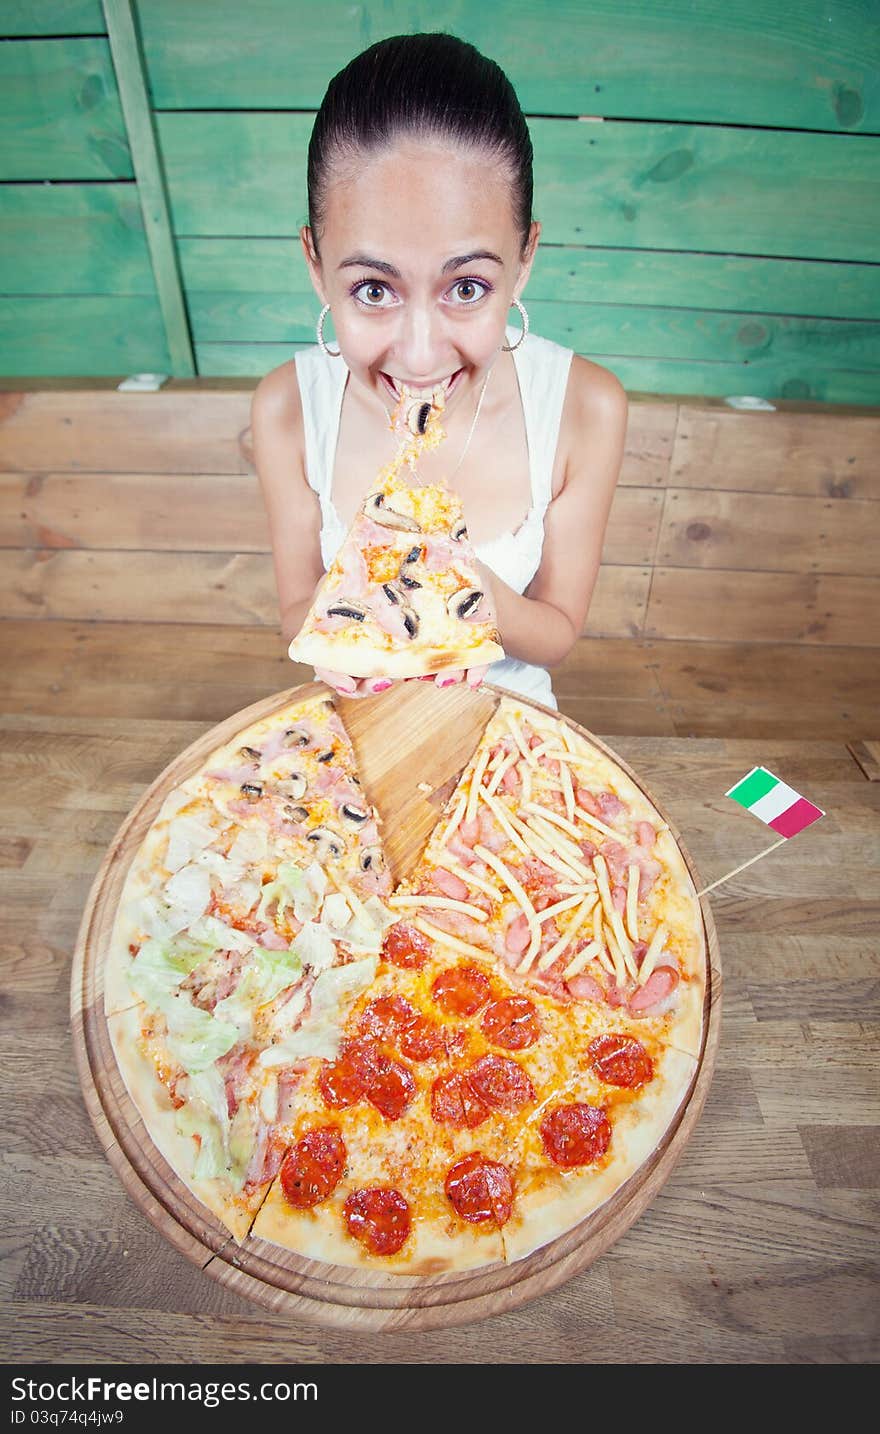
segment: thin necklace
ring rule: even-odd
[[[491,367],[485,377],[469,432],[464,447],[457,463],[454,468],[447,478],[451,478],[457,473],[463,462],[468,450],[480,413],[491,372]]]
[[[492,370],[491,366],[483,382],[476,408],[465,443],[456,465],[446,477],[445,481],[449,481],[460,469],[467,453],[473,436],[483,403]],[[389,413],[383,402],[383,409],[393,422],[393,411]]]

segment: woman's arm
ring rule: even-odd
[[[323,572],[320,549],[320,510],[317,497],[308,484],[304,472],[302,413],[297,380],[291,364],[285,364],[266,375],[256,387],[251,404],[251,427],[255,465],[268,518],[283,637],[289,643],[302,625]]]
[[[627,398],[624,390],[613,374],[577,356],[573,357],[564,407],[564,429],[568,451],[563,486],[548,507],[544,527],[544,541],[540,568],[523,596],[489,572],[490,590],[493,595],[502,642],[508,657],[552,667],[562,661],[581,635],[598,574],[606,526],[623,458],[627,419]]]

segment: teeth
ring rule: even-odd
[[[445,394],[451,382],[452,374],[440,383],[427,388],[417,388],[409,384],[392,380],[396,391],[399,396],[408,397],[418,400],[433,401],[438,394]]]

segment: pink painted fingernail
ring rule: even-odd
[[[452,685],[456,685],[456,679],[452,678],[453,679],[446,679],[438,683],[438,687],[442,688],[446,688]]]
[[[374,683],[371,688],[371,693],[378,693],[389,689],[394,683],[390,680],[385,680]]]

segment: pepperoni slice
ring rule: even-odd
[[[456,1127],[473,1129],[487,1119],[490,1113],[488,1108],[472,1089],[464,1072],[454,1071],[437,1078],[432,1086],[431,1099],[432,1118],[439,1124],[446,1124]]]
[[[546,1154],[555,1164],[567,1168],[594,1163],[600,1159],[607,1149],[611,1138],[611,1127],[604,1110],[584,1103],[572,1103],[557,1107],[541,1121],[540,1131]]]
[[[416,1088],[414,1079],[408,1067],[399,1062],[383,1056],[378,1059],[366,1085],[366,1095],[369,1102],[389,1120],[399,1119],[412,1101]]]
[[[376,999],[368,1004],[361,1016],[358,1028],[364,1035],[380,1040],[397,1041],[401,1033],[418,1020],[418,1013],[404,997],[393,994]]]
[[[349,1042],[343,1046],[337,1059],[329,1064],[321,1073],[318,1084],[325,1102],[334,1109],[341,1109],[351,1106],[363,1097],[366,1089],[367,1071],[364,1063],[359,1057],[357,1043]]]
[[[589,1043],[588,1054],[593,1070],[604,1082],[621,1088],[638,1089],[652,1079],[654,1072],[654,1063],[640,1040],[619,1034],[611,1034],[595,1038]]]
[[[433,1000],[446,1015],[461,1017],[467,1017],[476,1013],[491,997],[491,985],[485,974],[474,965],[452,966],[439,975],[434,982],[432,989]]]
[[[280,1177],[283,1193],[289,1204],[297,1208],[310,1208],[327,1198],[335,1189],[341,1177],[348,1156],[339,1126],[332,1125],[311,1130],[292,1147],[281,1167]]]
[[[509,1113],[518,1111],[535,1098],[535,1090],[527,1073],[517,1062],[509,1058],[488,1054],[477,1061],[466,1074],[466,1079],[472,1090],[484,1104],[494,1110]]]
[[[349,1233],[373,1254],[390,1255],[399,1251],[409,1236],[411,1225],[408,1202],[397,1190],[389,1187],[374,1187],[353,1192],[345,1201],[343,1213]]]
[[[383,943],[383,956],[397,966],[411,968],[421,967],[431,952],[431,944],[428,938],[414,927],[404,922],[398,922],[386,931]]]
[[[421,1015],[416,1017],[415,1021],[400,1033],[398,1043],[401,1054],[412,1060],[421,1061],[432,1059],[445,1050],[444,1034],[441,1027],[429,1019]]]
[[[506,1165],[488,1160],[478,1152],[472,1152],[454,1165],[450,1170],[445,1181],[445,1190],[448,1198],[458,1214],[471,1223],[492,1223],[500,1228],[510,1217],[514,1192],[511,1174]]]
[[[486,1010],[481,1021],[481,1029],[492,1044],[511,1050],[521,1050],[533,1045],[541,1035],[541,1026],[537,1010],[531,1001],[521,996],[513,996],[494,1001]]]

